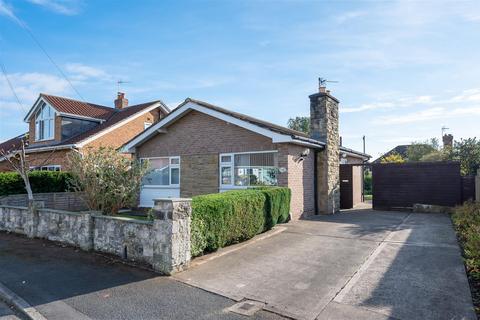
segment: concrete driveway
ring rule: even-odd
[[[353,210],[330,216],[318,216],[313,219],[287,224],[285,231],[209,261],[175,276],[178,280],[236,300],[248,299],[264,302],[267,310],[298,319],[476,319],[461,255],[449,217],[442,214],[412,214],[401,212],[385,212],[369,210]]]

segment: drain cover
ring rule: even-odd
[[[227,309],[227,311],[233,312],[239,314],[247,316],[251,316],[255,314],[255,313],[263,308],[265,304],[261,302],[249,300],[245,300],[235,304]]]

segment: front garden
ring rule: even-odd
[[[452,215],[452,219],[457,235],[458,240],[461,246],[468,278],[469,279],[473,302],[476,310],[477,316],[480,316],[480,203],[469,202],[461,206],[457,207]]]

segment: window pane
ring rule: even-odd
[[[178,185],[179,183],[179,168],[172,168],[171,171],[171,184],[174,185]]]
[[[159,159],[150,159],[150,165],[151,171],[144,177],[143,182],[144,185],[169,185],[170,180],[169,165],[169,158],[161,158]]]
[[[224,163],[230,163],[231,161],[231,156],[222,156],[221,158],[221,162]]]
[[[39,139],[44,139],[44,121],[42,120],[40,121],[39,122]]]
[[[225,185],[231,185],[232,183],[232,176],[231,167],[222,167],[221,170],[221,183]]]
[[[236,186],[277,185],[277,153],[254,153],[252,154],[245,154],[235,155],[234,160],[234,182]]]

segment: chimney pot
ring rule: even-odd
[[[319,87],[319,92],[322,93],[326,93],[327,92],[326,87],[322,86]]]
[[[117,94],[117,98],[118,99],[114,100],[114,104],[116,109],[122,109],[128,107],[128,99],[125,98],[125,93],[121,92],[118,92]]]

